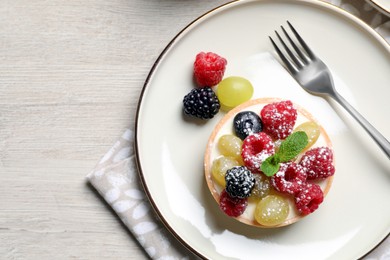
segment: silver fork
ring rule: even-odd
[[[375,141],[387,156],[390,160],[390,142],[376,129],[355,109],[337,92],[334,86],[332,76],[326,64],[312,52],[308,46],[292,25],[287,21],[288,25],[295,36],[296,40],[292,39],[282,25],[281,28],[285,36],[292,47],[294,52],[288,46],[276,30],[276,35],[288,56],[283,53],[273,39],[269,37],[276,51],[289,72],[301,86],[303,89],[312,94],[323,96],[330,96],[348,111],[360,124]]]

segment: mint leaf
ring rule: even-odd
[[[280,165],[279,166],[280,160],[279,155],[275,154],[274,155],[267,158],[261,165],[261,170],[266,176],[270,177],[274,175],[279,169]]]
[[[293,159],[305,148],[308,143],[308,138],[307,134],[303,131],[297,131],[286,138],[282,143],[277,153],[281,162],[285,162],[289,161]]]
[[[260,169],[266,176],[270,177],[274,175],[279,170],[281,162],[287,162],[293,159],[300,154],[301,151],[305,148],[308,143],[308,138],[307,134],[303,131],[297,131],[286,138],[281,144],[278,151],[273,155],[267,158],[261,165]]]

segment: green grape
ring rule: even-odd
[[[224,79],[218,84],[217,91],[217,96],[221,104],[221,107],[226,110],[229,110],[251,99],[254,90],[252,85],[247,79],[240,77],[235,76],[231,76]]]
[[[319,138],[320,134],[320,128],[318,124],[312,121],[308,121],[301,124],[294,129],[294,132],[300,131],[304,131],[307,134],[308,138],[308,143],[306,147],[305,146],[305,150],[312,146],[317,140]]]
[[[271,186],[270,179],[264,175],[262,174],[253,174],[253,175],[255,179],[255,184],[253,189],[251,193],[251,197],[253,197],[253,199],[259,198],[259,199],[263,198],[269,194],[270,192]]]
[[[234,158],[240,162],[242,161],[241,154],[242,140],[236,136],[235,135],[227,134],[229,135],[224,135],[219,138],[218,143],[218,148],[221,154],[225,156],[233,157]]]
[[[234,158],[222,156],[214,160],[213,163],[211,171],[212,171],[212,176],[216,182],[218,184],[223,187],[227,186],[226,185],[225,176],[227,170],[240,165]]]
[[[267,226],[274,226],[283,223],[287,219],[289,212],[289,205],[286,199],[278,195],[269,195],[264,198],[258,202],[256,206],[255,213],[255,218],[258,223]]]

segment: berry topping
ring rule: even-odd
[[[243,140],[248,136],[251,134],[257,133],[262,131],[263,125],[260,117],[255,112],[249,111],[244,111],[239,113],[235,116],[233,121],[235,134],[241,139]]]
[[[232,197],[242,198],[246,198],[249,197],[254,186],[255,182],[255,180],[252,174],[246,167],[242,166],[237,166],[227,170],[225,177],[226,185],[226,192]]]
[[[269,177],[275,174],[279,169],[280,163],[287,162],[294,160],[307,145],[308,139],[306,133],[302,131],[299,131],[292,134],[282,141],[278,148],[277,152],[273,155],[269,157],[262,163],[261,168],[262,172]]]
[[[297,116],[297,112],[290,100],[285,101],[275,102],[263,107],[260,113],[263,124],[263,131],[270,135],[274,140],[280,139],[284,139],[292,133],[295,123]]]
[[[301,166],[297,164],[292,162],[293,163],[281,163],[279,170],[276,174],[271,177],[271,183],[273,187],[277,190],[281,192],[290,194],[294,195],[300,192],[306,182],[306,174],[304,170]]]
[[[302,157],[300,163],[301,166],[305,169],[308,179],[326,178],[333,175],[335,173],[335,169],[333,163],[333,153],[331,149],[327,147],[319,147],[308,150]]]
[[[228,134],[221,136],[218,141],[218,149],[221,153],[222,155],[232,157],[236,159],[236,160],[240,162],[242,161],[241,156],[241,152],[242,140],[236,136],[231,134]]]
[[[262,198],[266,196],[270,193],[271,186],[270,181],[271,180],[262,174],[253,174],[253,175],[255,179],[255,184],[253,189],[251,193],[251,197],[256,198]]]
[[[221,156],[213,161],[211,172],[214,179],[220,186],[224,187],[226,186],[225,175],[227,170],[235,166],[240,166],[239,162],[233,158],[229,157]]]
[[[245,165],[248,169],[254,173],[261,172],[260,169],[262,162],[270,156],[274,154],[275,150],[274,144],[269,136],[263,132],[253,134],[244,139],[241,151],[241,155],[243,159]]]
[[[320,131],[320,127],[316,122],[312,121],[308,121],[301,124],[294,129],[294,132],[303,131],[307,134],[308,138],[308,143],[306,147],[305,146],[305,150],[311,147],[318,139],[320,135],[321,129]]]
[[[248,200],[246,198],[242,198],[232,197],[224,190],[223,190],[220,196],[219,206],[222,211],[229,216],[233,217],[237,217],[241,215],[245,210],[248,204]]]
[[[195,117],[203,119],[208,119],[213,118],[215,114],[217,114],[220,108],[220,104],[218,99],[213,90],[209,87],[198,89],[193,89],[185,96],[183,100],[184,110],[185,114]]]
[[[226,68],[227,60],[224,58],[214,53],[210,52],[204,53],[206,52],[201,52],[197,54],[194,64],[194,74],[197,84],[201,87],[209,86],[210,87],[218,84],[222,79]]]
[[[254,90],[252,84],[246,79],[242,77],[232,76],[224,79],[218,84],[216,93],[221,103],[222,108],[225,110],[229,110],[247,101],[252,97]]]
[[[208,141],[204,166],[207,185],[222,211],[227,215],[235,218],[239,221],[253,226],[274,228],[292,224],[318,209],[331,185],[333,178],[327,178],[335,174],[334,152],[331,148],[331,143],[323,128],[304,110],[299,108],[295,109],[292,102],[288,100],[270,103],[269,98],[251,101],[236,108],[218,123]],[[198,91],[215,90],[222,111],[225,107],[217,93],[220,83],[214,88],[207,87],[195,89]]]
[[[315,211],[323,201],[324,196],[322,191],[319,185],[315,184],[311,184],[307,183],[300,192],[296,194],[295,199],[295,201],[296,207],[301,214],[306,215],[311,213]]]
[[[256,207],[255,212],[255,218],[258,223],[265,226],[274,226],[280,224],[286,220],[288,216],[289,212],[289,205],[286,199],[278,195],[268,195],[259,202]]]

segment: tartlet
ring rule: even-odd
[[[248,101],[231,110],[221,119],[212,132],[208,141],[204,158],[204,171],[206,182],[211,193],[216,202],[220,204],[221,193],[226,191],[224,187],[217,183],[212,175],[212,167],[214,160],[222,156],[217,144],[220,137],[227,135],[235,134],[233,124],[234,118],[239,112],[246,111],[252,111],[259,114],[263,107],[269,104],[282,101],[281,99],[275,98],[261,98]],[[283,197],[288,203],[289,210],[288,215],[282,222],[275,224],[265,224],[259,223],[254,216],[257,205],[261,199],[251,199],[251,196],[247,201],[247,205],[244,212],[238,216],[234,216],[235,219],[245,224],[257,227],[266,228],[271,228],[285,226],[292,224],[300,220],[309,214],[303,213],[297,209],[296,202],[296,198],[292,195],[272,188],[269,195],[275,195]],[[319,137],[313,145],[303,150],[293,161],[299,165],[302,156],[311,149],[324,147],[332,151],[332,144],[330,139],[324,128],[320,126],[314,117],[306,110],[296,104],[293,104],[297,112],[295,127],[305,122],[315,122],[319,128]],[[319,178],[311,180],[307,180],[307,183],[319,185],[325,198],[332,184],[334,169],[333,174],[324,178]],[[253,174],[259,174],[266,176],[261,171]],[[334,166],[333,152],[332,155],[332,166]],[[274,139],[275,143],[280,143],[280,141]],[[245,165],[241,160],[240,164]]]

